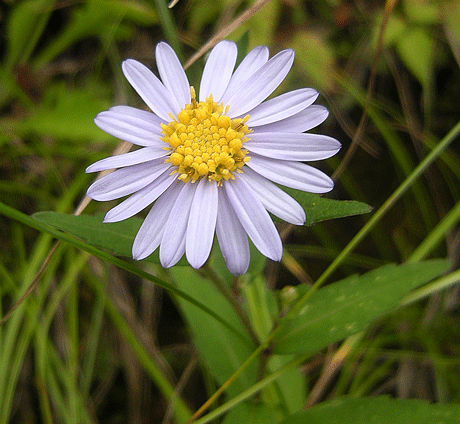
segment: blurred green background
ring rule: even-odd
[[[114,151],[120,142],[96,128],[93,116],[117,103],[145,107],[121,74],[121,61],[133,57],[155,70],[154,45],[164,39],[174,47],[183,63],[210,39],[232,26],[236,27],[226,38],[239,42],[240,50],[262,44],[269,46],[272,54],[286,47],[297,52],[293,68],[279,91],[312,86],[321,93],[317,103],[327,106],[331,115],[316,131],[340,139],[344,148],[336,157],[317,165],[335,178],[337,187],[326,197],[362,201],[377,209],[460,119],[460,1],[403,0],[386,2],[357,0],[272,0],[256,11],[257,2],[237,0],[181,0],[170,10],[164,0],[1,0],[0,7],[0,201],[26,214],[47,210],[73,213],[94,176],[83,173],[86,166]],[[152,379],[150,363],[154,363],[178,390],[192,411],[198,408],[217,388],[193,346],[193,341],[175,302],[154,285],[62,243],[52,258],[37,286],[0,330],[0,423],[136,423],[167,422],[171,411]],[[454,287],[393,313],[374,326],[322,396],[380,394],[442,402],[460,402],[460,287]],[[333,275],[337,278],[366,271],[384,263],[406,261],[428,236],[432,237],[430,255],[449,258],[453,270],[459,266],[460,173],[459,146],[455,142],[381,221]],[[267,283],[276,288],[314,281],[367,221],[368,216],[340,219],[302,228],[279,227],[287,235],[286,253],[281,264],[267,263]],[[3,216],[0,222],[0,310],[3,317],[36,276],[53,243],[51,237]],[[309,389],[315,386],[330,348],[304,365]],[[202,56],[187,71],[191,82],[197,86],[203,63]],[[92,202],[83,213],[106,211],[114,204]],[[246,12],[252,17],[241,23],[235,19]],[[147,271],[160,275],[163,271],[150,264]]]

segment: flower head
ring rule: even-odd
[[[305,222],[305,212],[299,204],[275,184],[315,193],[325,193],[333,188],[333,181],[322,172],[304,163],[331,157],[340,150],[340,143],[331,137],[305,133],[325,120],[328,115],[326,107],[312,105],[319,93],[308,88],[291,91],[265,101],[285,78],[294,61],[294,51],[284,50],[269,59],[268,47],[260,46],[250,51],[234,71],[238,49],[234,42],[222,41],[213,48],[206,62],[197,96],[172,48],[163,42],[156,46],[156,62],[161,80],[139,62],[128,58],[122,65],[124,75],[150,109],[146,111],[127,106],[117,106],[96,115],[95,124],[111,135],[139,146],[138,150],[101,160],[88,167],[87,173],[119,168],[94,182],[88,189],[88,196],[100,202],[129,196],[105,215],[104,223],[125,220],[153,204],[134,240],[132,254],[138,260],[145,258],[158,248],[161,264],[165,267],[174,266],[185,253],[188,261],[195,269],[201,267],[209,256],[215,233],[228,268],[235,275],[246,273],[250,260],[248,236],[261,253],[278,262],[282,255],[282,244],[269,212],[290,223],[301,225]]]

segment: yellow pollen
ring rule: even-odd
[[[191,103],[186,105],[178,114],[177,119],[174,119],[166,125],[162,123],[162,139],[166,144],[165,148],[172,152],[165,161],[177,167],[178,179],[184,182],[195,182],[200,178],[205,177],[220,184],[222,180],[234,179],[233,172],[240,172],[245,163],[250,159],[247,150],[243,149],[244,142],[250,139],[246,137],[251,131],[246,124],[249,117],[232,119],[225,115],[229,107],[224,110],[222,104],[217,104],[210,95],[205,101],[197,102],[194,88],[191,86]]]

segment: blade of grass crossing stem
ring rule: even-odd
[[[276,371],[259,381],[248,389],[233,398],[224,404],[218,407],[200,419],[194,421],[194,424],[203,424],[207,423],[228,411],[232,408],[255,394],[274,381],[287,371],[298,366],[309,358],[311,355],[300,355],[289,362]]]

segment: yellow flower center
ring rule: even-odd
[[[171,150],[171,154],[165,161],[177,167],[178,179],[186,182],[190,181],[194,184],[200,177],[206,177],[210,180],[214,180],[221,184],[221,180],[234,179],[233,172],[241,172],[241,168],[250,158],[247,151],[243,149],[243,143],[249,139],[245,136],[252,131],[246,125],[249,115],[244,118],[230,119],[226,114],[228,107],[223,111],[223,103],[219,104],[214,102],[211,94],[205,101],[197,102],[194,88],[191,86],[191,103],[186,105],[179,113],[177,119],[174,119],[166,125],[162,123],[162,139],[167,145],[166,149]]]

